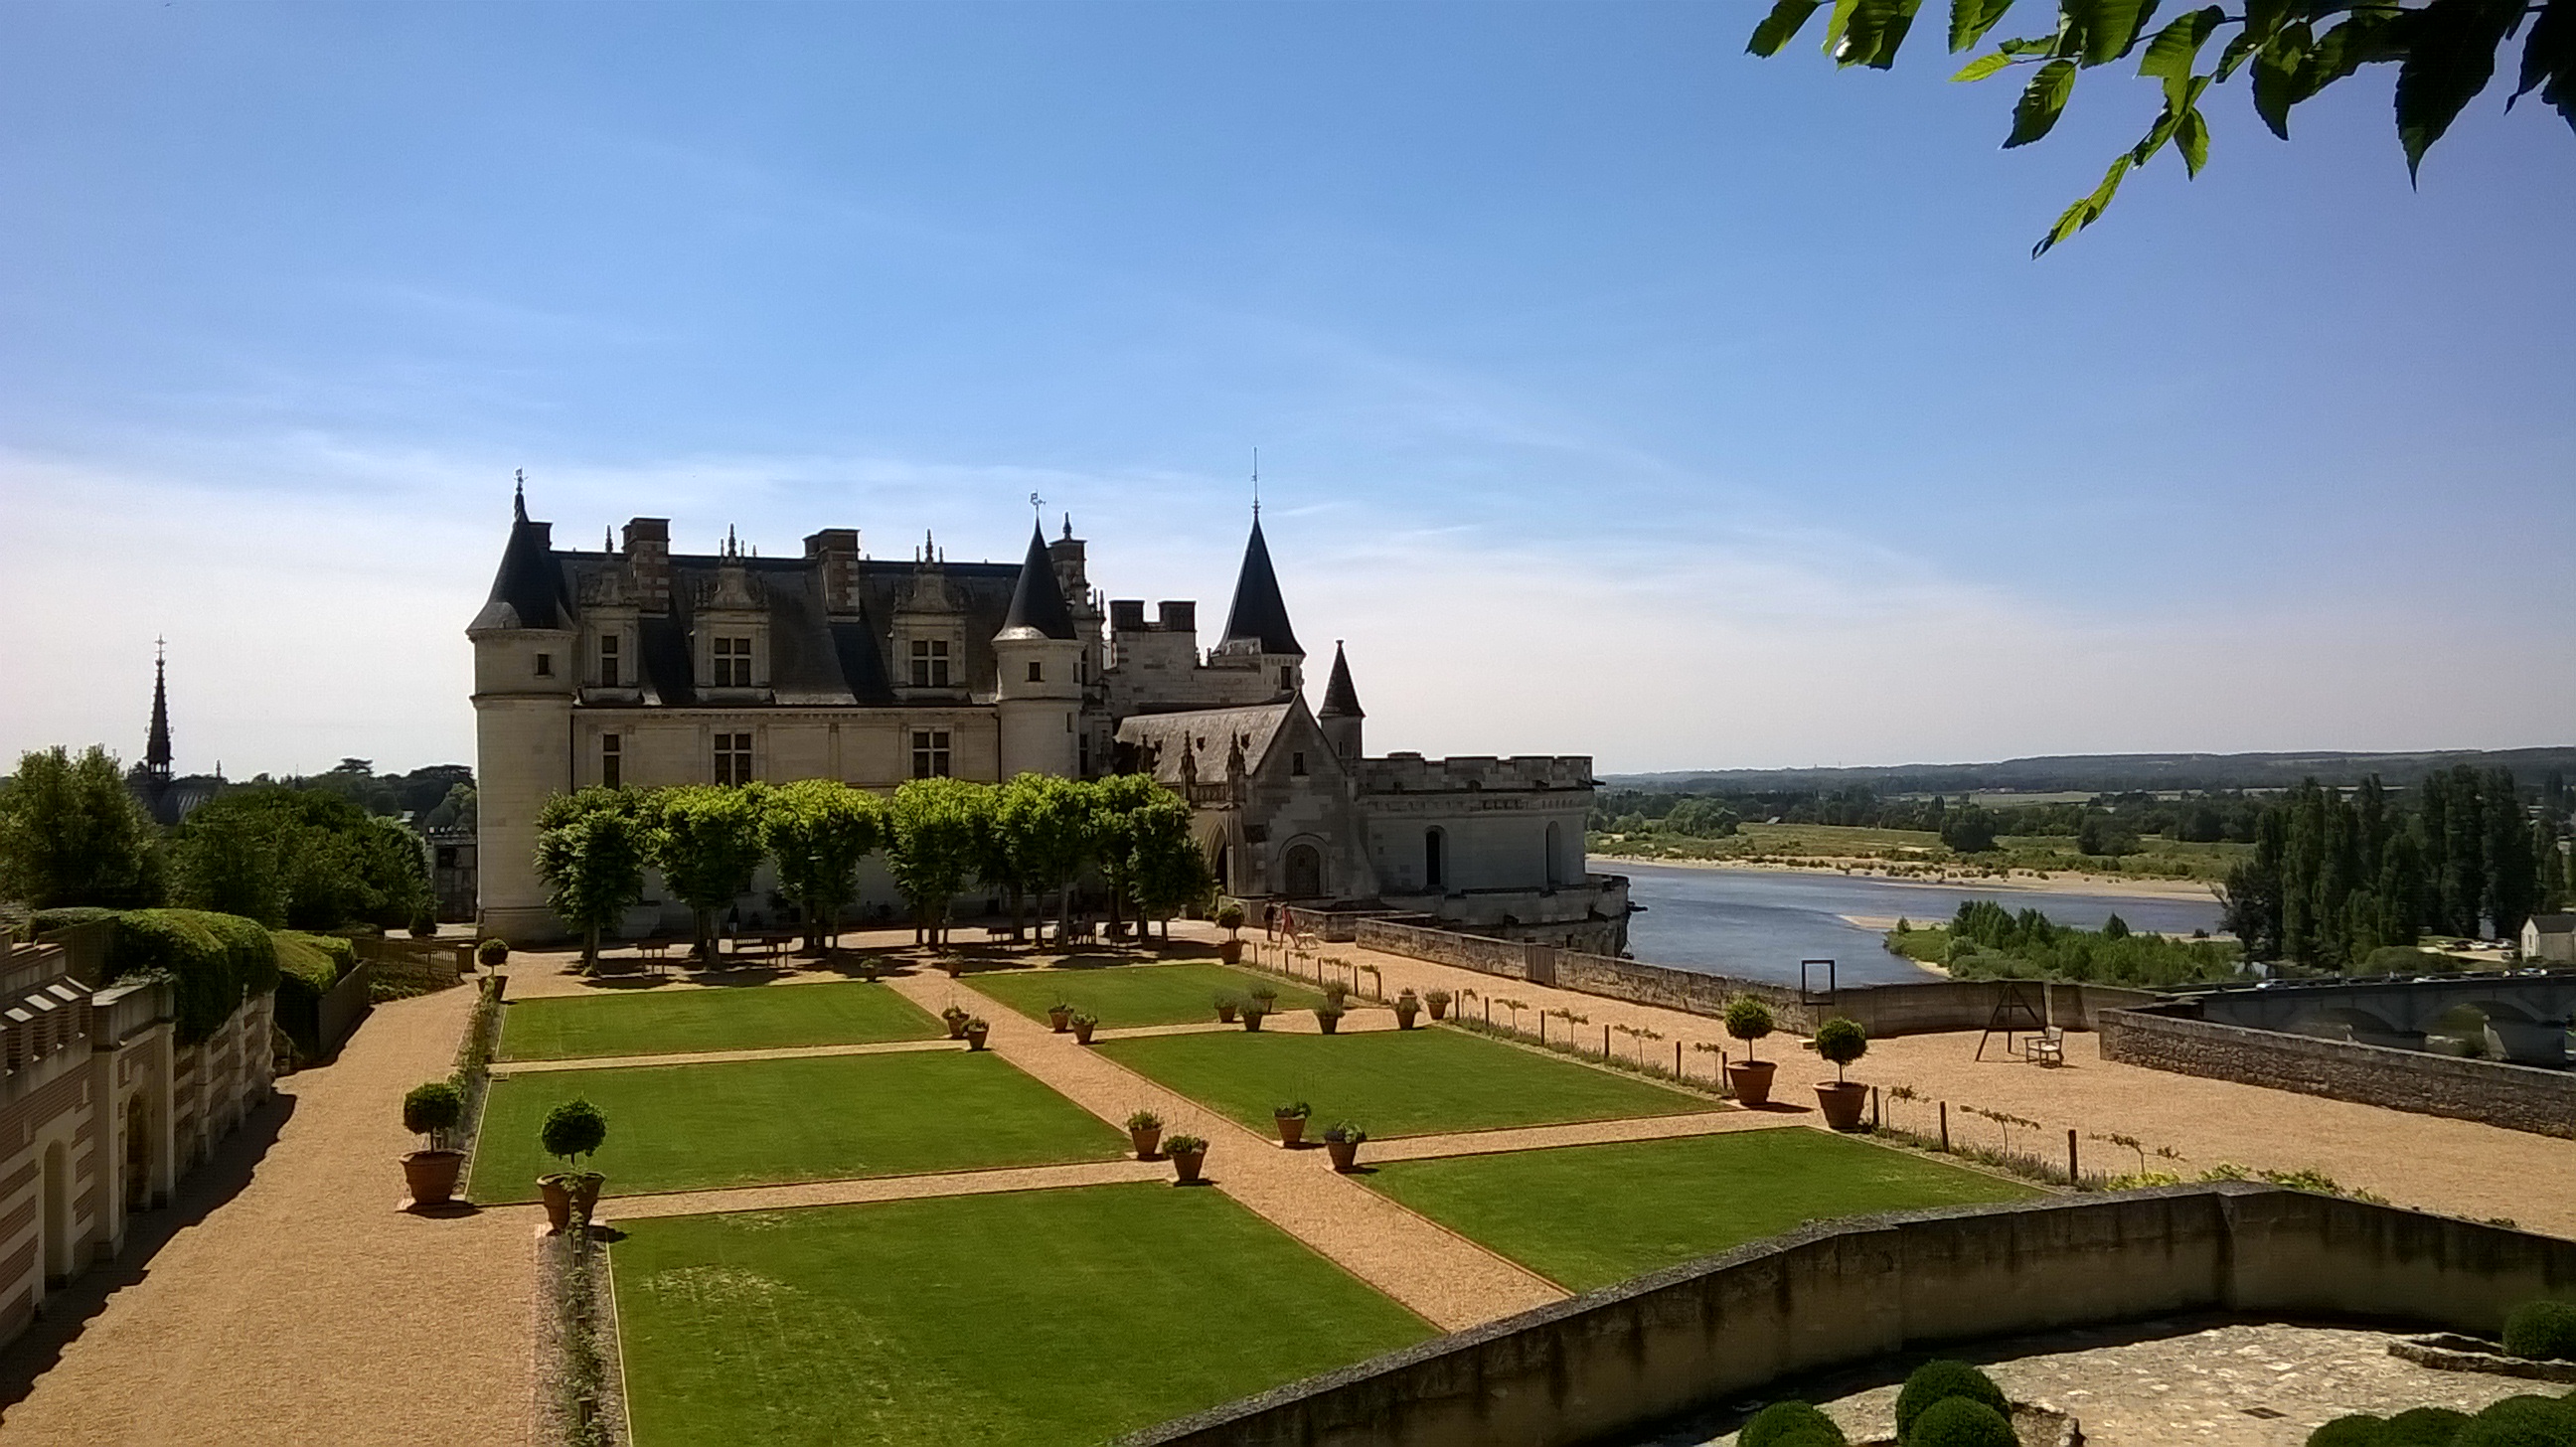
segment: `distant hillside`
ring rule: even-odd
[[[2354,753],[2140,754],[2038,757],[1974,764],[1922,764],[1872,768],[1695,771],[1602,776],[1608,786],[1645,790],[1737,793],[1842,789],[1862,785],[1880,793],[2009,791],[2039,793],[2081,791],[2192,790],[2287,787],[2312,776],[2329,785],[2351,785],[2374,773],[2391,785],[2411,785],[2427,773],[2460,765],[2509,768],[2525,784],[2536,785],[2552,772],[2576,777],[2576,746],[2495,751],[2433,751],[2413,753]]]

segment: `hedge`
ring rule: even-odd
[[[320,1001],[357,964],[354,946],[346,937],[297,931],[271,930],[279,972],[275,1018],[307,1058],[319,1054],[323,1046],[319,1039]]]
[[[150,909],[121,912],[109,954],[108,977],[112,981],[161,975],[170,981],[175,1005],[177,1042],[185,1046],[210,1037],[246,1000],[275,990],[279,982],[278,951],[268,931],[257,922],[237,916],[183,909]]]

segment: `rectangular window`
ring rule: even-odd
[[[1027,673],[1027,681],[1031,683],[1039,683],[1043,681],[1042,662],[1035,660],[1028,662]]]
[[[1278,671],[1278,687],[1285,691],[1293,688],[1293,666],[1281,666]]]
[[[713,685],[717,687],[736,687],[747,688],[752,686],[752,639],[745,637],[719,637],[713,640]]]
[[[543,677],[552,675],[552,659],[550,653],[540,652],[535,655],[534,662],[534,671],[537,676]]]
[[[950,649],[947,640],[929,639],[914,639],[910,646],[910,673],[912,686],[924,688],[945,688],[950,686]]]
[[[603,787],[614,789],[622,786],[622,742],[620,736],[612,733],[603,735],[600,741],[600,781]]]
[[[916,778],[949,777],[951,770],[950,732],[945,730],[917,730],[912,732],[912,776]]]
[[[612,688],[620,686],[620,638],[610,634],[599,639],[599,679],[601,687]]]
[[[719,785],[743,785],[752,782],[752,735],[747,732],[715,733],[714,781]]]
[[[1305,753],[1301,751],[1292,752],[1292,776],[1304,776],[1308,773]]]

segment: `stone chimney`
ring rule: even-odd
[[[860,533],[857,529],[833,528],[818,531],[805,539],[806,558],[820,564],[826,611],[833,616],[850,616],[860,611],[859,573]]]
[[[624,555],[635,582],[638,606],[644,613],[665,614],[670,610],[671,574],[668,519],[636,517],[624,527]]]

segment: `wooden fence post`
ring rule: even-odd
[[[2076,1186],[2080,1183],[2078,1153],[2078,1132],[2074,1127],[2067,1130],[2067,1145],[2070,1186]]]
[[[1611,1056],[1611,1027],[1605,1023],[1603,1034],[1603,1050],[1605,1061],[1609,1060]]]
[[[1949,1131],[1947,1101],[1939,1101],[1940,1136],[1942,1152],[1947,1153],[1951,1150]]]

